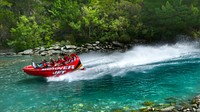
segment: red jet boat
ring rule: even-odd
[[[23,68],[23,71],[28,74],[33,76],[37,76],[46,77],[58,76],[71,72],[78,70],[85,70],[85,69],[81,63],[80,58],[75,54],[73,54],[69,55],[72,57],[72,62],[69,63],[65,65],[59,66],[49,66],[45,68],[41,67],[36,68],[35,65],[29,65]]]

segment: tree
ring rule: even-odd
[[[87,32],[88,30],[88,38],[92,38],[91,37],[92,34],[95,38],[97,34],[95,34],[94,30],[93,32],[91,31],[94,27],[98,25],[100,20],[99,19],[99,12],[98,8],[93,7],[89,6],[85,6],[83,7],[82,8],[82,14],[83,22],[84,26],[88,28]]]
[[[76,1],[66,0],[56,0],[58,1],[54,1],[53,4],[52,8],[48,10],[51,15],[53,26],[55,26],[55,32],[57,36],[55,39],[58,40],[62,40],[69,35],[76,35],[77,33],[78,32],[74,32],[73,27],[74,27],[73,25],[79,22],[80,14],[80,6]]]
[[[161,6],[161,8],[155,8],[155,10],[151,12],[151,14],[150,15],[146,15],[142,18],[144,18],[144,21],[143,21],[148,27],[153,29],[154,33],[153,40],[164,40],[173,41],[176,39],[174,38],[176,35],[183,34],[190,34],[191,31],[198,25],[199,25],[199,12],[197,7],[191,6],[186,5],[182,3],[182,0],[178,0],[176,1],[170,1],[172,2],[167,1],[166,4]]]
[[[43,45],[50,44],[52,35],[54,33],[51,31],[51,27],[47,25],[38,25],[35,21],[35,17],[30,17],[22,16],[19,18],[19,22],[17,22],[17,27],[11,29],[11,33],[13,38],[12,39],[9,43],[9,45],[13,48],[18,52],[27,49],[32,49],[39,46]]]
[[[104,0],[106,1],[99,2],[99,13],[100,11],[99,18],[99,27],[98,31],[102,31],[97,34],[100,34],[99,38],[104,41],[110,41],[115,40],[125,42],[129,42],[134,39],[132,38],[139,32],[135,32],[139,25],[137,24],[140,24],[139,19],[140,18],[139,14],[141,10],[141,8],[138,3],[140,1],[135,1],[131,2],[124,0],[117,1],[113,0]],[[129,33],[132,32],[134,33]]]
[[[10,32],[9,34],[10,29],[14,24],[15,20],[14,19],[14,14],[11,10],[12,4],[9,2],[5,0],[2,0],[0,4],[0,45],[3,44],[5,44],[10,37]]]

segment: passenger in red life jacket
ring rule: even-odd
[[[64,58],[65,63],[69,63],[70,61],[70,56],[69,55],[65,55]]]
[[[65,65],[64,61],[60,55],[58,57],[58,61],[57,62],[58,66],[63,65]]]
[[[70,62],[74,62],[74,57],[71,57],[71,58]]]
[[[52,58],[50,58],[50,64],[51,66],[55,66],[56,62],[56,60]]]

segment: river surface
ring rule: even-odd
[[[85,111],[98,112],[103,111],[108,112],[115,109],[134,110],[142,107],[142,103],[146,101],[152,101],[158,104],[161,103],[165,103],[167,98],[175,98],[178,100],[186,100],[200,94],[200,50],[199,43],[194,42],[192,43],[178,43],[174,45],[141,46],[136,46],[130,50],[124,53],[114,52],[116,53],[101,53],[93,52],[80,55],[82,63],[87,69],[84,71],[79,71],[64,75],[59,77],[43,78],[30,76],[24,73],[21,69],[25,66],[30,64],[32,60],[37,61],[41,60],[46,57],[22,56],[8,56],[0,57],[0,106],[1,112],[20,112],[24,111],[26,112],[35,111],[46,112],[55,111],[72,112],[70,111],[79,112],[87,112]]]

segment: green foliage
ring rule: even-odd
[[[77,34],[76,30],[80,31],[80,24],[79,20],[80,16],[80,6],[76,1],[66,0],[57,0],[53,2],[53,7],[47,11],[51,14],[51,18],[53,23],[55,27],[54,28],[56,36],[55,40],[63,40],[65,36],[66,35],[71,35],[71,34],[75,35]],[[60,36],[61,35],[63,36]]]
[[[191,30],[193,30],[199,23],[199,10],[197,7],[191,6],[186,5],[182,3],[182,0],[178,0],[176,1],[170,1],[172,2],[167,1],[165,5],[163,5],[159,8],[155,8],[154,12],[151,12],[151,16],[150,14],[146,15],[144,15],[144,23],[148,26],[153,28],[154,33],[154,37],[156,37],[158,41],[163,39],[166,40],[174,40],[174,37],[179,34],[190,34]],[[147,18],[149,17],[150,19]]]
[[[50,26],[46,25],[38,25],[35,21],[35,17],[30,17],[22,16],[19,18],[19,22],[17,22],[17,27],[11,29],[11,33],[13,38],[12,39],[9,43],[9,45],[13,48],[18,52],[23,50],[37,47],[43,45],[41,44],[50,45],[51,43],[51,38],[52,34]]]
[[[62,41],[74,44],[80,44],[85,42],[98,40],[103,41],[118,41],[128,43],[136,39],[143,39],[149,41],[174,41],[176,36],[182,34],[191,36],[195,38],[200,38],[200,14],[199,10],[200,2],[199,0],[55,0],[51,1],[45,0],[1,0],[0,5],[0,44],[5,43],[9,40],[9,45],[19,51],[37,46],[44,45],[49,46],[54,41]],[[12,39],[10,38],[12,33]],[[18,18],[20,18],[18,22]]]
[[[88,38],[92,37],[91,36],[91,34],[92,32],[95,37],[95,34],[91,31],[93,28],[93,27],[98,25],[99,23],[99,12],[98,8],[94,8],[90,6],[85,6],[83,7],[82,8],[82,13],[83,25],[88,28]]]
[[[105,0],[104,2],[100,1],[97,1],[93,0],[92,3],[82,11],[83,13],[84,27],[88,27],[88,37],[92,37],[95,39],[97,39],[103,41],[108,41],[119,40],[117,41],[126,40],[132,40],[128,37],[132,34],[128,33],[130,27],[134,25],[138,24],[139,13],[141,9],[141,7],[137,4],[135,3],[134,5],[132,2],[126,1],[121,1],[117,2],[113,0]],[[124,39],[125,36],[123,35],[127,35],[128,38]]]
[[[194,37],[196,39],[200,38],[200,31],[193,31],[192,33],[192,37]]]
[[[123,34],[123,36],[122,34],[118,40],[119,42],[128,43],[131,41],[131,37],[127,34]]]
[[[157,24],[158,25],[162,28],[166,30],[177,31],[175,32],[171,32],[174,33],[182,31],[187,30],[188,27],[193,27],[197,22],[198,10],[195,10],[195,8],[191,8],[185,5],[182,5],[182,1],[178,2],[173,5],[171,5],[168,1],[164,7],[163,5],[161,9],[156,9],[156,12],[155,10],[158,19]]]
[[[13,26],[15,21],[14,18],[14,14],[10,9],[12,6],[12,4],[6,0],[1,0],[0,5],[0,45],[3,44],[5,44],[6,40],[7,42],[7,37],[11,36],[10,35],[9,31],[12,26]]]

